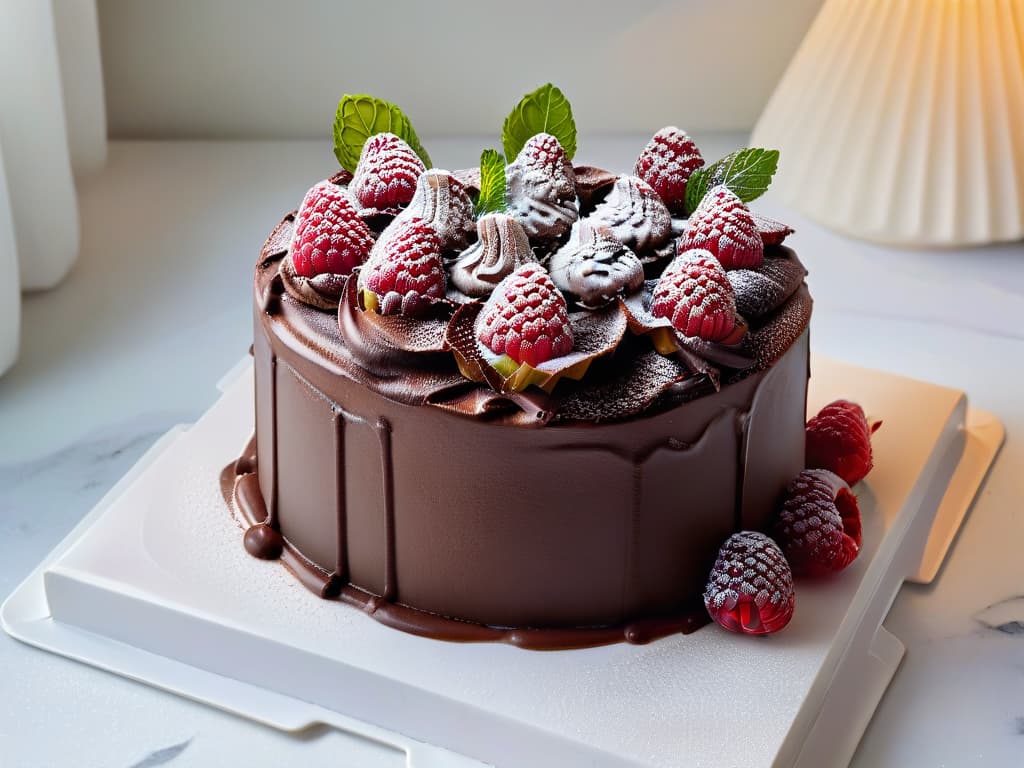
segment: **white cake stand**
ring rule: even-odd
[[[168,432],[8,599],[0,612],[5,631],[25,642],[292,732],[324,723],[404,751],[409,766],[530,765],[846,766],[905,649],[881,624],[902,582],[932,579],[1002,442],[1003,429],[991,415],[970,409],[962,392],[815,357],[814,363],[809,411],[839,396],[854,399],[885,424],[875,436],[875,468],[868,484],[858,486],[865,541],[860,558],[842,574],[825,581],[798,581],[796,615],[787,630],[768,639],[734,636],[714,626],[640,646],[622,644],[574,651],[536,652],[498,644],[454,644],[416,637],[386,628],[351,607],[321,600],[302,588],[278,563],[257,560],[244,553],[241,531],[219,495],[218,474],[238,454],[252,430],[252,373],[247,361],[222,383],[223,397],[195,424]]]

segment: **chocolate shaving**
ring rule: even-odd
[[[465,416],[512,426],[543,426],[550,421],[554,413],[554,405],[548,395],[542,391],[532,390],[524,392],[502,393],[472,385],[468,390],[444,393],[438,396],[428,399],[428,403],[443,410]]]
[[[494,390],[500,392],[505,388],[506,379],[486,360],[476,337],[475,323],[483,308],[483,302],[474,301],[462,305],[457,309],[448,326],[446,334],[446,341],[457,359],[460,369],[465,376],[473,381],[486,383]]]
[[[809,324],[813,302],[805,283],[789,299],[762,327],[748,333],[740,344],[754,360],[754,366],[731,377],[730,382],[738,380],[755,371],[768,368],[786,352],[804,332]]]
[[[327,179],[332,183],[341,186],[347,187],[353,179],[352,173],[345,169],[340,169]]]
[[[781,245],[786,238],[795,231],[787,225],[757,212],[751,211],[751,215],[755,225],[760,232],[764,245]]]
[[[727,275],[733,288],[736,300],[737,311],[746,318],[755,319],[760,318],[781,306],[799,287],[803,281],[807,271],[790,248],[767,248],[764,261],[754,269],[739,269],[727,271]]]
[[[602,199],[618,179],[618,175],[604,169],[588,166],[575,166],[574,171],[575,175],[576,191],[580,204],[581,209],[590,209]]]
[[[293,211],[284,217],[272,231],[261,248],[260,259],[262,265],[266,266],[268,262],[288,252],[294,233],[297,211]]]

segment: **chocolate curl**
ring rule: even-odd
[[[444,410],[462,415],[512,426],[539,427],[547,424],[553,418],[555,405],[548,394],[538,390],[522,392],[500,393],[471,384],[469,389],[457,392],[447,392],[428,399],[429,404]]]
[[[397,364],[416,367],[418,356],[447,352],[448,348],[445,336],[453,306],[443,301],[434,304],[434,317],[412,318],[401,315],[381,315],[363,308],[359,295],[358,270],[345,279],[341,300],[338,304],[338,329],[347,349],[360,364],[380,375]]]
[[[339,300],[344,290],[348,276],[328,273],[324,273],[310,278],[300,275],[296,272],[290,255],[286,255],[280,262],[280,276],[287,292],[295,299],[310,306],[326,311],[334,311],[338,308]]]
[[[588,166],[578,166],[574,167],[576,191],[580,203],[580,207],[584,209],[592,208],[605,196],[618,179],[618,175],[609,171],[600,168]]]

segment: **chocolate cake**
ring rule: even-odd
[[[665,128],[643,149],[631,176],[570,163],[576,130],[556,136],[506,121],[505,157],[484,151],[480,167],[451,173],[433,168],[403,115],[385,102],[391,122],[352,145],[344,121],[370,97],[344,97],[335,131],[339,159],[349,167],[312,188],[300,207],[276,225],[259,254],[254,280],[255,437],[228,473],[232,504],[245,526],[244,545],[255,557],[277,558],[319,596],[357,606],[379,621],[402,630],[446,640],[497,640],[531,648],[577,647],[619,641],[644,642],[671,632],[694,630],[708,620],[700,598],[720,545],[737,531],[768,531],[788,482],[803,469],[810,300],[797,254],[782,244],[790,229],[750,212],[742,200],[753,195],[729,170],[771,153],[748,149],[708,166],[683,131]]]

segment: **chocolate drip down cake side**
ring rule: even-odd
[[[309,590],[350,605],[399,630],[454,641],[497,640],[532,648],[570,648],[621,641],[645,642],[672,632],[690,632],[725,610],[743,631],[765,633],[784,626],[793,609],[792,581],[777,531],[789,484],[804,471],[810,299],[801,262],[783,242],[792,230],[746,207],[768,185],[778,153],[747,148],[709,165],[683,130],[666,127],[639,149],[635,167],[620,173],[572,163],[577,137],[568,101],[549,84],[526,96],[504,122],[502,152],[484,150],[479,167],[449,172],[434,168],[405,115],[396,106],[368,96],[344,96],[335,121],[335,150],[343,169],[311,188],[297,209],[275,226],[259,255],[254,281],[255,437],[224,478],[250,554],[280,560]],[[837,484],[831,495],[840,513],[843,492]]]

